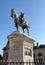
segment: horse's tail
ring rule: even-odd
[[[29,29],[30,27],[30,25],[28,24]]]

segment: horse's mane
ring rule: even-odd
[[[16,11],[15,12],[17,19],[18,17],[18,15]]]

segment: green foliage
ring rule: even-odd
[[[3,60],[3,58],[1,54],[0,55],[0,60]]]

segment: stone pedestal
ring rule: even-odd
[[[12,34],[7,37],[8,38],[8,42],[6,46],[6,47],[3,48],[3,53],[6,55],[7,52],[7,60],[5,56],[4,60],[5,59],[10,62],[33,62],[33,58],[34,60],[33,55],[33,47],[35,40],[34,40],[30,37],[29,36],[22,33],[17,32],[13,32]],[[6,49],[6,50],[5,51],[5,49]]]

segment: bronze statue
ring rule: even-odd
[[[23,21],[24,23],[24,13],[21,12],[20,16],[19,17],[20,23],[21,25]]]
[[[18,15],[14,9],[11,9],[11,16],[14,20],[15,27],[17,28],[17,32],[18,30],[19,25],[21,27],[22,27],[23,32],[25,32],[24,29],[28,29],[27,30],[29,36],[29,29],[28,31],[29,25],[29,24],[25,22],[24,17],[24,13],[21,12],[20,16],[18,16]]]

